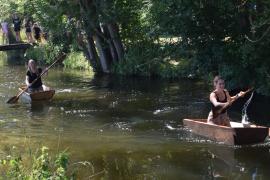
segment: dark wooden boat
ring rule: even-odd
[[[231,127],[222,126],[213,124],[208,124],[206,119],[184,119],[183,122],[184,126],[188,127],[193,133],[201,136],[206,137],[214,141],[221,142],[228,145],[239,145],[252,144],[264,142],[265,138],[267,137],[269,132],[269,128],[261,126],[253,125],[254,124],[248,125],[244,125],[241,123],[235,122],[231,122]]]
[[[54,96],[55,92],[56,91],[49,88],[47,88],[45,89],[47,90],[38,92],[30,93],[27,91],[22,94],[21,97],[24,102],[28,102],[41,101],[46,101],[50,100]],[[21,87],[18,89],[23,90],[25,89],[25,87]]]

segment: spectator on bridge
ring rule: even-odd
[[[8,22],[4,20],[1,22],[2,34],[3,32],[2,40],[3,44],[8,44]]]
[[[33,43],[32,30],[32,20],[29,18],[27,18],[25,22],[25,30],[28,42],[31,43]]]
[[[35,40],[39,43],[41,42],[41,29],[38,25],[37,23],[34,23],[33,27],[33,31]]]
[[[20,31],[21,29],[21,21],[17,14],[15,13],[13,16],[14,32],[15,30],[16,37],[16,41],[19,42],[21,41]]]

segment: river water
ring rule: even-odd
[[[27,148],[33,149],[46,145],[53,153],[67,149],[70,156],[70,165],[71,169],[79,168],[79,177],[84,180],[93,175],[93,179],[212,179],[220,177],[227,179],[270,179],[270,141],[256,145],[232,147],[214,142],[194,135],[187,129],[182,126],[182,118],[206,118],[210,107],[208,100],[209,86],[199,81],[189,80],[182,80],[174,81],[145,78],[134,78],[107,76],[95,76],[88,72],[65,70],[58,68],[52,69],[44,80],[46,85],[55,88],[56,93],[52,101],[48,102],[31,104],[20,102],[14,105],[5,104],[6,100],[18,93],[18,87],[23,84],[25,76],[25,66],[9,66],[1,65],[0,70],[0,151],[4,152],[13,145],[25,153]],[[259,102],[253,105],[250,121],[263,125],[270,125],[267,120],[268,114],[262,115],[260,111],[256,111],[256,107],[264,106]],[[234,107],[229,113],[235,121],[241,121],[241,106],[245,102],[239,102],[238,107]]]

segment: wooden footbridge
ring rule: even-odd
[[[5,51],[14,50],[23,49],[25,50],[29,48],[33,47],[33,44],[27,43],[15,43],[17,44],[12,44],[0,45],[0,51]]]

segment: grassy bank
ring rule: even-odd
[[[26,59],[33,59],[37,61],[38,61],[39,64],[50,64],[55,61],[56,58],[61,50],[62,47],[49,44],[41,44],[43,45],[36,46],[27,50],[25,55]],[[84,56],[82,52],[79,52],[71,51],[66,58],[63,63],[64,68],[72,69],[87,70],[92,71],[92,69],[88,61]]]
[[[49,153],[47,147],[43,147],[34,152],[29,151],[28,155],[23,155],[13,146],[7,153],[0,158],[0,175],[1,175],[0,179],[19,179],[23,180],[30,179],[70,179],[74,179],[75,175],[74,172],[67,173],[68,169],[68,156],[66,152],[62,152],[57,154],[53,156]]]

